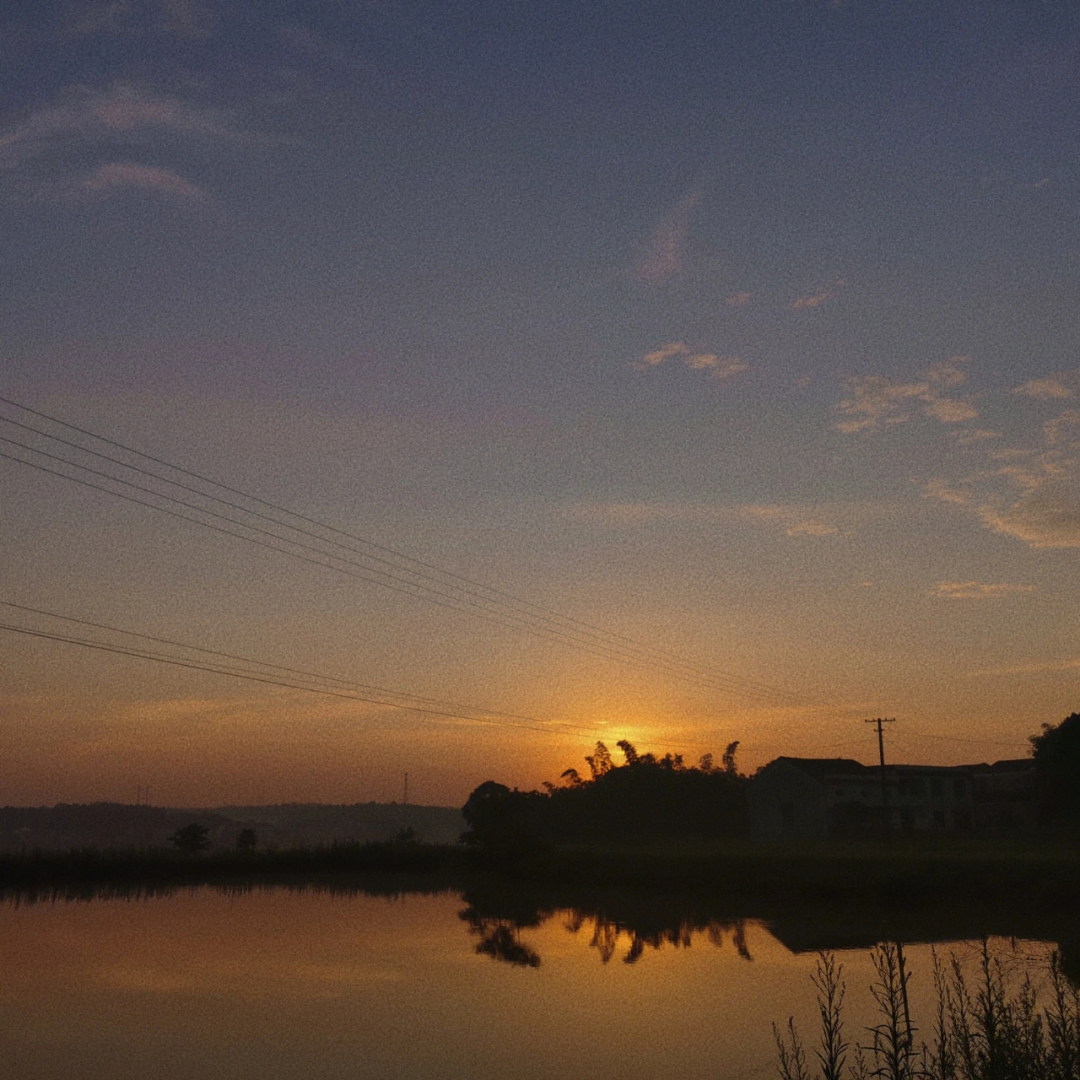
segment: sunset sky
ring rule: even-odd
[[[0,15],[0,602],[0,805],[148,798],[166,805],[401,799],[406,771],[413,802],[457,805],[486,778],[531,788],[581,760],[598,738],[696,759],[737,739],[746,771],[778,755],[878,757],[869,717],[888,716],[890,760],[947,764],[1023,756],[1028,735],[1080,708],[1080,7],[1055,0],[743,0],[673,3],[153,0],[14,1]],[[200,670],[223,659],[188,645],[268,664],[256,682]],[[53,639],[57,636],[164,655],[194,666],[173,666]]]

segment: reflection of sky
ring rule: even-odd
[[[21,907],[4,914],[0,1025],[10,1028],[13,1075],[42,1079],[73,1074],[111,1077],[212,1075],[338,1078],[351,1076],[406,1077],[566,1076],[599,1077],[663,1075],[675,1064],[681,1077],[714,1077],[722,1060],[725,1076],[772,1062],[770,1021],[796,1012],[810,1021],[812,956],[792,956],[756,923],[747,933],[754,961],[741,959],[729,939],[716,944],[697,934],[689,947],[650,949],[637,964],[602,963],[586,927],[571,935],[559,917],[523,934],[543,955],[540,968],[518,968],[478,955],[458,915],[462,901],[456,896],[342,899],[277,892],[228,898],[204,892],[162,900]]]
[[[760,927],[750,931],[763,963],[742,961],[728,940],[717,947],[701,934],[691,948],[650,950],[638,965],[602,964],[585,930],[571,936],[557,918],[526,934],[544,955],[540,969],[520,969],[480,956],[458,915],[463,902],[456,896],[339,899],[277,892],[230,898],[204,892],[155,901],[22,907],[4,920],[3,1022],[21,1034],[13,1042],[17,1075],[42,1078],[61,1075],[60,1060],[83,1075],[184,1077],[193,1075],[341,1077],[429,1075],[451,1077],[656,1075],[674,1060],[684,1076],[715,1076],[717,1053],[742,1067],[770,1061],[772,1042],[766,1019],[778,993],[809,1004],[806,958],[793,958]]]
[[[542,957],[539,967],[517,967],[479,955],[459,915],[463,902],[459,896],[345,897],[275,891],[228,897],[204,890],[155,900],[26,905],[5,910],[0,939],[5,977],[0,986],[0,1022],[13,1075],[40,1080],[75,1074],[121,1080],[138,1076],[318,1077],[548,1077],[731,1076],[773,1076],[775,1051],[770,1024],[794,1015],[807,1039],[815,1036],[814,953],[792,954],[757,921],[744,923],[746,957],[739,955],[730,924],[646,949],[635,963],[623,963],[631,934],[609,926],[615,952],[606,963],[593,918],[578,925],[569,910],[519,934]],[[849,990],[844,1010],[849,1038],[876,1020],[868,988],[874,980],[868,949],[839,952]],[[907,946],[912,1016],[923,1031],[934,1011],[931,946]],[[1017,980],[1025,959],[1044,960],[1042,944],[993,942]],[[974,965],[974,945],[957,943],[941,950]]]
[[[580,736],[543,736],[362,709],[5,638],[5,801],[131,797],[141,783],[169,802],[393,798],[407,769],[419,801],[455,803],[490,775],[531,787],[579,760],[597,734],[696,755],[740,737],[746,766],[782,753],[874,755],[861,718],[894,714],[896,759],[959,762],[1022,754],[1026,735],[1076,709],[1080,414],[1075,322],[1077,17],[1067,6],[818,2],[612,9],[576,5],[286,4],[249,10],[202,0],[127,0],[6,7],[0,166],[2,394],[531,601],[801,697],[720,695],[318,573],[0,459],[5,554],[2,599],[408,691],[588,727]]]

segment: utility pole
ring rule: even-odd
[[[885,757],[883,735],[883,724],[895,722],[896,718],[879,718],[867,719],[863,722],[876,724],[879,748],[881,797],[884,821],[888,824],[889,820],[887,802],[887,791]]]
[[[404,785],[403,802],[403,806],[408,806],[408,772],[404,772]]]

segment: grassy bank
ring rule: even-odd
[[[888,899],[891,903],[940,899],[981,901],[992,895],[1033,902],[1060,903],[1080,898],[1080,850],[1076,846],[973,842],[800,845],[792,848],[725,842],[660,839],[632,845],[590,845],[491,851],[455,846],[394,842],[250,852],[220,849],[189,856],[173,850],[48,852],[0,856],[0,890],[73,890],[81,886],[154,887],[358,874],[406,874],[458,880],[481,872],[514,881],[559,883],[573,886],[694,889],[744,900],[800,899],[828,903]]]
[[[656,843],[622,847],[569,847],[524,855],[509,863],[525,876],[540,874],[550,879],[628,885],[701,885],[733,896],[756,897],[797,894],[808,899],[827,900],[861,897],[917,898],[982,896],[988,891],[1033,897],[1080,896],[1080,849],[1074,845],[970,842],[897,842],[887,843],[826,843],[794,847],[754,845],[748,842],[697,844],[690,842]]]
[[[348,843],[320,847],[246,852],[224,849],[191,855],[168,849],[118,850],[84,850],[0,855],[0,895],[30,899],[146,895],[182,888],[209,885],[242,888],[246,886],[316,884],[357,877],[393,879],[395,889],[456,888],[468,874],[484,869],[483,857],[458,847],[412,843],[379,842],[366,844]]]

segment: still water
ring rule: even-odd
[[[814,1034],[813,952],[792,952],[761,920],[691,919],[673,927],[645,930],[570,908],[517,919],[494,916],[456,892],[386,896],[277,889],[231,894],[204,888],[160,897],[4,905],[0,911],[0,1074],[23,1080],[276,1080],[557,1078],[561,1080],[716,1080],[775,1076],[772,1020],[782,1025],[793,1013],[810,1036]],[[868,1002],[873,973],[867,949],[839,950],[849,990],[849,1036],[873,1020]],[[929,1020],[930,946],[909,945],[914,1013]],[[1031,941],[998,944],[1018,956],[1046,954],[1046,946]]]

